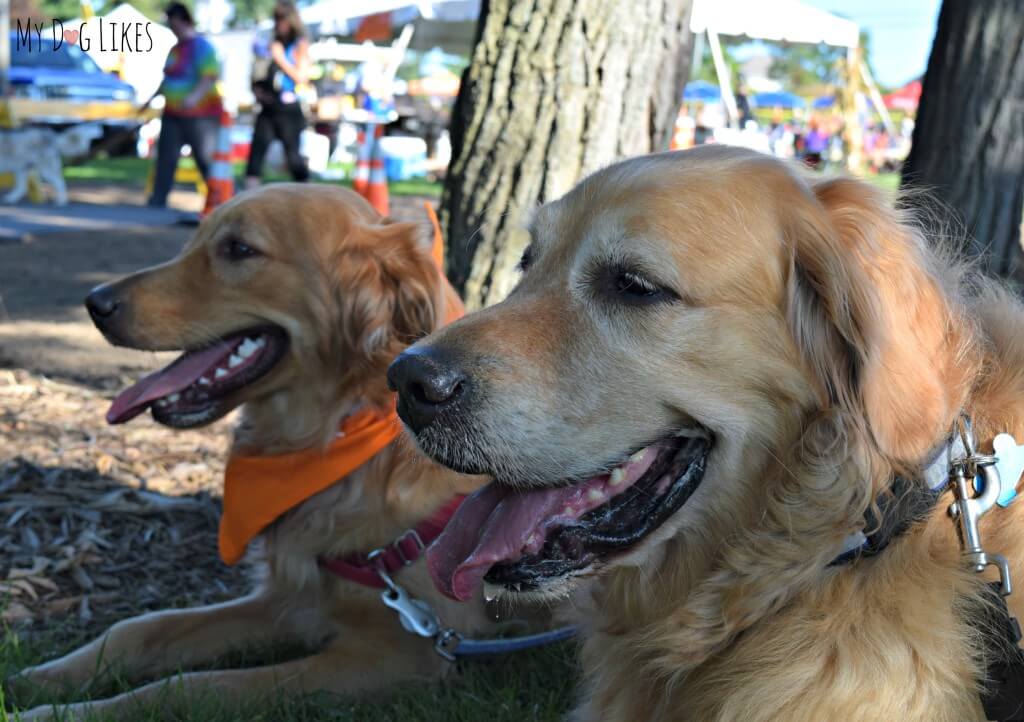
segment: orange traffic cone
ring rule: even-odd
[[[382,152],[379,140],[383,135],[383,125],[371,123],[360,134],[360,142],[353,184],[353,189],[369,201],[376,210],[383,215],[389,215],[389,196]]]
[[[689,118],[687,109],[684,104],[680,109],[676,119],[670,143],[670,150],[677,150],[691,148],[694,144],[694,133],[693,124]]]
[[[358,146],[355,170],[353,181],[353,189],[362,196],[366,197],[369,183],[369,165],[372,152],[372,143],[376,126],[370,125],[359,130],[357,142]]]
[[[365,196],[370,203],[381,215],[385,216],[389,215],[389,193],[381,145],[379,139],[374,143],[373,154],[370,160],[370,166],[369,185]]]
[[[231,115],[225,111],[221,114],[221,120],[209,178],[207,180],[208,191],[205,206],[200,216],[204,218],[220,205],[231,199],[235,193],[234,176],[231,163],[232,142],[231,137]]]

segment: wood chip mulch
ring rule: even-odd
[[[229,569],[217,558],[217,526],[220,510],[221,477],[229,438],[229,420],[197,431],[172,431],[141,417],[123,426],[111,427],[103,421],[110,395],[86,387],[62,383],[23,370],[0,370],[0,620],[19,633],[33,634],[66,623],[79,632],[96,633],[114,621],[152,609],[210,603],[243,594],[252,585],[245,565]]]

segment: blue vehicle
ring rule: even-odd
[[[113,74],[104,72],[79,46],[63,43],[55,51],[46,39],[40,48],[34,41],[31,47],[18,43],[17,34],[12,32],[10,36],[11,64],[9,71],[10,102],[13,113],[21,122],[61,129],[85,121],[102,123],[105,137],[138,125],[135,115],[136,94],[134,88]],[[126,139],[126,147],[132,145],[131,139]]]

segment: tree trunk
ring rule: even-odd
[[[565,194],[580,178],[622,157],[667,149],[689,70],[693,38],[688,28],[691,0],[483,0],[472,62],[464,73],[451,124],[453,159],[445,184],[441,219],[448,237],[448,274],[471,310],[502,300],[515,281],[515,267],[528,240],[522,226],[532,208]]]
[[[1021,223],[1024,200],[1024,3],[1019,0],[944,0],[926,73],[911,151],[903,170],[902,186],[922,188],[954,212],[964,225],[963,251],[983,257],[983,265],[991,272],[1004,275],[1019,273]],[[910,203],[922,200],[911,195]]]

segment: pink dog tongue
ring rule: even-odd
[[[666,447],[660,443],[647,448],[619,467],[622,477],[613,489],[608,485],[609,475],[603,474],[573,485],[524,491],[492,483],[477,491],[463,502],[443,532],[427,550],[427,564],[434,583],[441,592],[458,601],[469,600],[490,568],[500,562],[515,561],[527,553],[536,553],[542,546],[548,529],[572,522],[626,489],[642,477]]]
[[[492,483],[472,494],[463,502],[443,532],[427,551],[427,564],[435,584],[442,593],[459,601],[470,599],[486,573],[496,562],[517,559],[540,522],[565,507],[567,498],[576,494],[573,486],[523,492]]]
[[[126,422],[143,412],[150,402],[188,387],[207,371],[216,365],[235,346],[234,342],[222,341],[214,346],[200,351],[188,352],[180,357],[166,368],[148,375],[116,397],[106,415],[106,420],[112,425]]]

